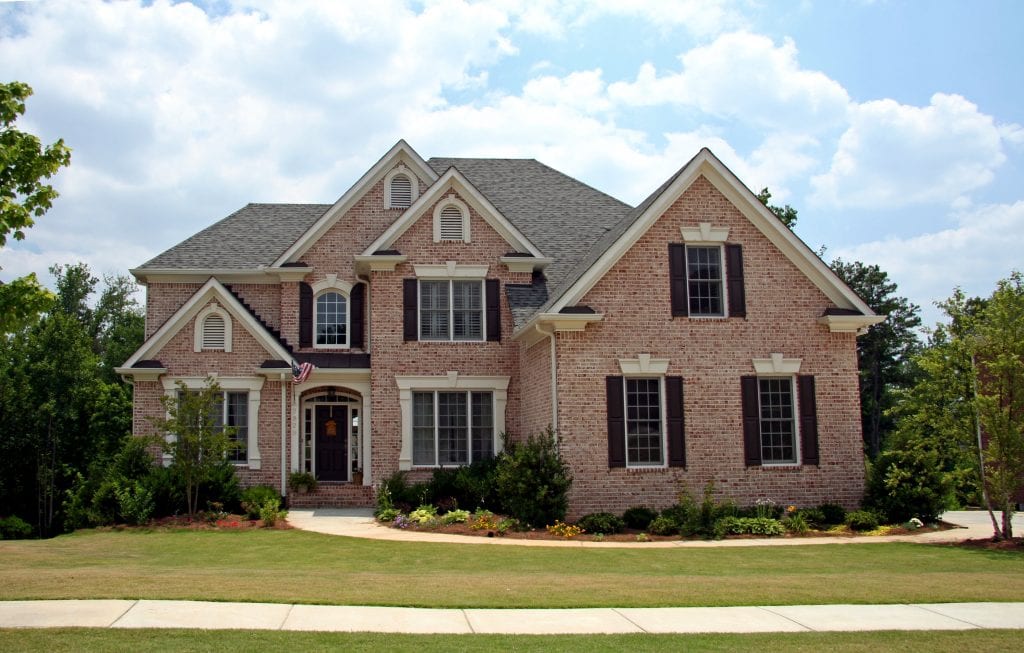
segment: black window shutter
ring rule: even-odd
[[[608,447],[609,467],[626,467],[625,441],[625,422],[623,376],[607,376],[606,381],[608,437]]]
[[[727,276],[729,312],[730,317],[746,317],[745,300],[745,291],[742,250],[742,246],[737,244],[729,244],[725,246],[726,252]]]
[[[671,311],[672,316],[688,316],[688,300],[686,270],[686,256],[684,244],[671,243],[668,246],[669,256]]]
[[[745,462],[747,466],[761,466],[761,447],[759,401],[758,395],[759,389],[757,376],[742,376],[741,381],[742,410]]]
[[[683,378],[679,376],[668,376],[665,380],[665,384],[667,396],[667,419],[669,462],[670,467],[685,467],[686,463],[685,448],[685,437],[683,383]]]
[[[313,346],[313,291],[311,286],[304,282],[299,282],[299,345],[304,348]]]
[[[349,299],[350,303],[350,347],[357,348],[364,348],[365,318],[365,284],[359,283],[352,288]]]
[[[486,279],[485,284],[486,308],[486,328],[488,341],[500,341],[501,337],[500,294],[500,281],[497,279]]]
[[[816,412],[815,377],[811,375],[799,375],[798,381],[801,446],[801,456],[803,464],[812,465],[819,465],[817,413]]]
[[[403,329],[405,341],[414,341],[418,340],[418,286],[417,279],[403,279]]]

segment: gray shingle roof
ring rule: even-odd
[[[508,292],[517,329],[550,299],[557,298],[583,271],[578,271],[581,261],[595,260],[611,243],[595,251],[609,233],[624,231],[622,224],[633,208],[612,197],[533,159],[432,158],[427,162],[439,175],[453,165],[474,186],[545,255],[555,260],[545,271],[547,282],[542,293]],[[534,302],[541,293],[548,299],[538,305]]]
[[[251,269],[263,265],[270,265],[309,228],[332,205],[318,204],[248,204],[248,205],[143,264],[140,269]]]

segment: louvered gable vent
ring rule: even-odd
[[[202,330],[202,349],[207,350],[225,350],[226,336],[225,322],[222,316],[215,314],[211,314],[204,320]]]
[[[408,208],[412,202],[412,183],[408,176],[400,174],[395,176],[390,183],[390,208]]]
[[[457,206],[450,205],[443,208],[440,213],[439,219],[440,239],[448,241],[460,241],[464,240],[463,215],[461,211]]]

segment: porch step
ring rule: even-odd
[[[325,482],[321,481],[315,491],[304,494],[300,494],[293,491],[289,493],[288,499],[289,507],[296,508],[316,508],[373,507],[375,498],[373,488],[369,486],[357,485],[345,482]]]

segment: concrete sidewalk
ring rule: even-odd
[[[0,601],[0,628],[52,628],[56,627],[228,629],[353,632],[476,634],[728,633],[899,630],[1024,629],[1024,603],[977,603],[731,607],[551,609],[428,609],[381,607],[141,600]]]
[[[980,511],[951,511],[944,514],[942,519],[959,527],[951,530],[923,532],[912,535],[836,537],[772,538],[720,540],[677,540],[653,542],[599,542],[568,540],[536,540],[501,537],[492,538],[398,529],[376,522],[371,509],[358,508],[296,509],[288,511],[288,522],[298,529],[343,536],[396,541],[440,542],[491,545],[619,548],[641,547],[646,548],[680,548],[867,544],[889,542],[937,543],[989,538],[993,531],[988,513]],[[1014,514],[1013,524],[1016,533],[1024,532],[1024,514]]]

